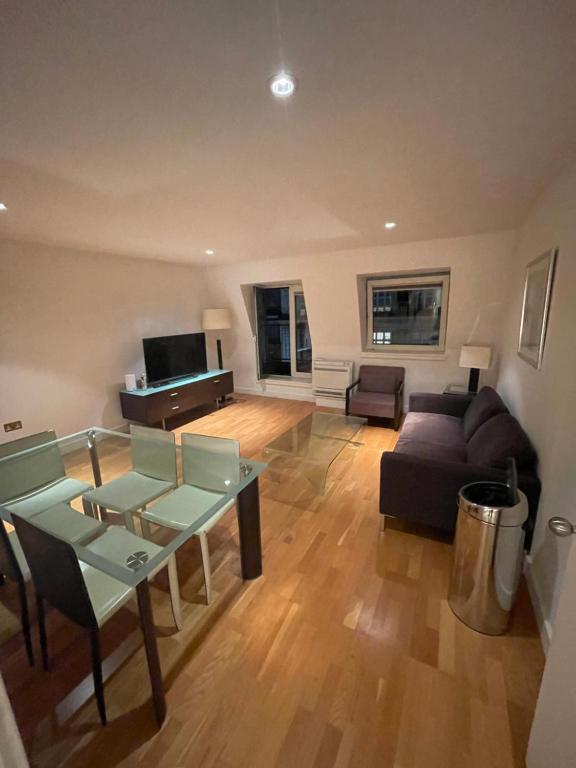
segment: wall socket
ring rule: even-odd
[[[5,432],[9,432],[22,429],[22,422],[19,420],[3,424]]]

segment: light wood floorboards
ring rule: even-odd
[[[105,686],[109,725],[100,728],[91,686],[88,646],[82,632],[51,610],[48,620],[52,665],[49,673],[28,669],[16,618],[16,590],[9,584],[0,589],[0,664],[33,766],[84,768],[88,766],[239,768],[501,768],[521,767],[544,661],[524,582],[510,633],[501,638],[478,635],[455,620],[446,602],[451,550],[449,539],[395,523],[379,534],[378,489],[380,454],[394,447],[396,432],[369,426],[359,436],[360,445],[347,447],[332,465],[325,496],[317,496],[295,478],[280,487],[265,476],[260,484],[265,576],[249,584],[240,579],[236,518],[232,511],[210,533],[214,602],[205,606],[199,544],[195,539],[177,556],[183,600],[184,631],[174,633],[165,574],[157,576],[152,592],[169,716],[160,732],[155,731],[143,646],[135,606],[124,608],[106,626],[102,636],[110,676]],[[257,457],[265,444],[315,409],[310,403],[242,396],[235,403],[179,429],[240,439],[243,456]],[[89,471],[86,466],[75,466],[76,476]]]

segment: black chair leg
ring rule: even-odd
[[[6,582],[6,578],[4,574],[0,573],[0,586],[4,586],[5,582]]]
[[[30,666],[34,666],[34,658],[29,616],[28,604],[26,590],[26,586],[24,582],[19,582],[18,585],[20,605],[22,630],[24,637],[27,655]]]
[[[90,638],[93,676],[96,699],[99,714],[102,725],[106,725],[107,721],[104,694],[102,672],[102,667],[99,630],[90,630]]]
[[[44,603],[42,598],[38,594],[36,597],[37,615],[39,628],[40,642],[42,658],[43,669],[47,671],[49,666],[47,638],[46,629],[45,618]]]

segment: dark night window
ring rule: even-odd
[[[406,276],[369,278],[366,283],[367,289],[367,331],[366,348],[381,351],[393,350],[398,351],[436,351],[444,349],[449,281],[449,274],[443,273],[438,275],[424,276]]]

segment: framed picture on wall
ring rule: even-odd
[[[546,334],[546,330],[557,251],[556,249],[550,249],[527,265],[520,330],[518,353],[521,358],[536,368],[541,369]]]

